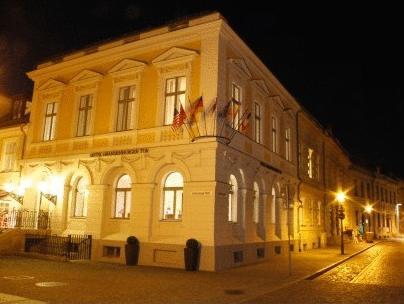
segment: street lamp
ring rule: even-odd
[[[369,229],[368,229],[370,233],[370,215],[373,209],[374,208],[370,205],[366,205],[365,207],[365,211],[368,215],[368,225]]]
[[[397,221],[396,219],[397,223],[397,235],[401,234],[400,233],[400,226],[399,213],[399,209],[402,204],[403,203],[397,203],[396,206],[396,215]]]
[[[340,220],[341,229],[340,227],[341,233],[341,255],[344,255],[344,251],[343,232],[343,219],[345,218],[344,209],[342,205],[345,201],[346,197],[345,193],[341,191],[339,191],[336,195],[336,199],[339,204],[338,212],[338,216]]]

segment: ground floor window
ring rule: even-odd
[[[163,220],[182,220],[183,195],[183,179],[182,175],[178,172],[171,172],[166,178],[163,189]]]
[[[120,177],[117,182],[115,190],[115,203],[114,218],[130,218],[131,198],[131,183],[132,185],[131,179],[129,175],[125,174]]]

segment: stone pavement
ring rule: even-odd
[[[18,257],[0,257],[0,293],[19,296],[51,303],[239,303],[250,300],[298,281],[321,269],[371,245],[366,243],[347,244],[345,249],[346,255],[341,256],[339,247],[331,247],[292,254],[292,276],[288,276],[288,257],[274,257],[268,262],[216,272],[187,272],[183,270],[140,266],[130,267],[123,265],[89,262],[62,262],[48,261]],[[45,282],[61,283],[58,286],[53,286]],[[22,278],[24,279],[9,279],[9,277]]]

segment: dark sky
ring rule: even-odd
[[[74,2],[36,0],[32,1],[0,0],[0,92],[9,95],[31,90],[31,84],[24,74],[36,64],[53,56],[84,47],[90,44],[127,33],[163,24],[170,20],[204,11],[219,10],[231,25],[292,94],[325,126],[331,126],[335,135],[355,159],[372,166],[380,165],[385,173],[404,177],[404,154],[400,147],[404,139],[404,103],[403,84],[404,76],[403,22],[402,11],[399,7],[384,6],[380,4],[357,6],[341,2],[334,5],[328,1],[326,6],[297,6],[291,3],[286,7],[278,7],[271,1],[249,1],[241,5],[234,1],[167,1],[163,4],[153,1],[107,1],[103,0]]]

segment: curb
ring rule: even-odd
[[[329,271],[334,268],[340,265],[350,259],[360,254],[378,244],[384,241],[378,241],[368,247],[365,248],[355,253],[354,253],[347,257],[324,268],[323,268],[312,274],[308,276],[303,278],[303,280],[313,280],[318,277]]]

